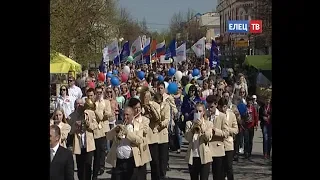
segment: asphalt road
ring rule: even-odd
[[[253,150],[251,159],[249,160],[242,157],[239,158],[239,162],[234,162],[234,178],[237,180],[271,180],[272,172],[272,166],[270,161],[263,159],[262,152],[262,133],[260,128],[255,132]],[[190,178],[188,171],[188,167],[187,163],[184,159],[186,155],[187,145],[186,140],[183,144],[182,153],[178,154],[174,152],[170,152],[170,158],[169,162],[171,170],[167,172],[167,176],[168,176],[170,180],[189,180]],[[97,178],[103,180],[110,180],[111,176],[111,166],[108,164],[106,164],[107,169],[105,173]],[[150,172],[150,168],[149,163],[147,167],[148,171],[147,180],[151,180]],[[212,174],[210,173],[209,179],[212,180]],[[75,179],[78,180],[77,176],[75,171]]]

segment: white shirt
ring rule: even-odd
[[[60,108],[63,109],[64,113],[65,113],[65,117],[69,117],[69,116],[74,110],[74,103],[70,97],[68,96],[67,96],[64,98],[63,96],[59,96],[57,99],[56,108]]]
[[[202,93],[202,97],[206,98],[208,96],[213,94],[213,93],[212,89],[206,89],[208,90],[203,90]]]
[[[54,147],[49,149],[52,151],[53,154],[53,158],[55,156],[57,151],[59,147],[59,143],[56,143],[58,144]]]
[[[218,109],[216,108],[215,114],[210,116],[209,120],[212,122],[214,122],[215,118],[218,116],[219,116],[220,113]]]
[[[117,148],[117,158],[122,159],[127,159],[131,157],[132,157],[133,153],[132,155],[132,148],[130,144],[132,143],[126,138],[123,138]],[[126,126],[129,132],[133,132],[134,131],[133,126],[129,124],[129,125]]]
[[[68,88],[69,97],[71,98],[73,105],[74,103],[77,99],[83,98],[82,97],[82,90],[78,87],[76,85],[72,85],[74,86]]]
[[[192,153],[193,157],[200,157],[199,154],[199,149],[200,143],[199,138],[199,134],[197,133],[198,134],[194,134],[193,137],[193,144],[192,148],[193,146]]]
[[[81,149],[82,148],[86,148],[86,133],[82,133],[80,135],[81,139],[80,142],[81,140],[80,144]]]

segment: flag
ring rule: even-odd
[[[156,45],[156,49],[157,57],[160,57],[161,55],[165,55],[166,51],[165,43],[165,39],[164,41]]]
[[[130,56],[132,56],[135,62],[136,61],[141,59],[141,57],[143,48],[142,45],[141,37],[140,36],[132,43],[130,51]]]
[[[103,61],[105,62],[109,61],[108,50],[108,46],[107,46],[102,50],[103,56]]]
[[[161,55],[160,58],[159,63],[171,63],[169,58],[168,57],[167,59],[165,55]]]
[[[106,65],[104,61],[104,58],[102,57],[99,67],[99,71],[105,73],[106,73]]]
[[[115,40],[110,44],[108,46],[108,53],[109,59],[113,60],[113,59],[119,55],[119,51],[118,42],[119,41]]]
[[[122,63],[126,62],[127,58],[128,57],[130,52],[129,43],[127,40],[123,45],[121,51],[120,55],[116,56],[114,59],[114,64],[119,65],[121,63]],[[120,63],[119,61],[120,59]]]
[[[209,63],[210,68],[212,69],[219,65],[220,61],[219,63],[218,52],[219,51],[217,45],[214,40],[212,40],[210,52]]]
[[[184,43],[177,48],[176,49],[176,59],[175,57],[176,63],[183,61],[187,60],[186,59],[186,43]]]
[[[150,45],[151,41],[150,37],[146,39],[143,49],[143,56],[146,56],[150,54]]]
[[[195,52],[195,53],[197,57],[200,57],[204,55],[205,49],[204,50],[205,46],[205,37],[204,37],[200,39],[190,48]]]
[[[146,46],[144,48],[143,52],[144,56],[148,56],[156,51],[156,45],[157,47],[156,40],[152,40],[151,43],[147,43],[149,42],[151,42],[147,40]],[[150,41],[150,38],[149,39]]]
[[[170,42],[168,50],[170,51],[171,57],[171,58],[176,56],[176,40],[174,39]]]

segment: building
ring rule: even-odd
[[[199,23],[200,27],[205,27],[206,29],[206,37],[207,41],[210,41],[211,38],[214,38],[220,36],[220,17],[219,13],[212,12],[208,12],[206,13],[201,15],[200,18]]]

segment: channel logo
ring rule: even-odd
[[[255,34],[262,33],[262,20],[252,20],[248,21],[238,20],[236,21],[232,20],[227,22],[227,32],[230,33],[250,33],[248,32]]]

